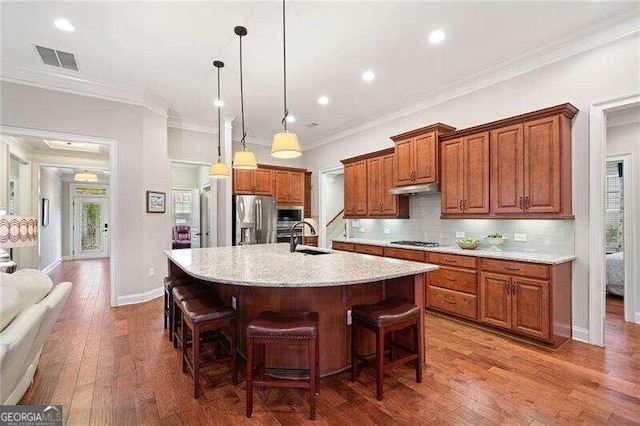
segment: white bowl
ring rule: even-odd
[[[506,237],[498,238],[492,238],[488,236],[484,238],[486,243],[490,245],[490,248],[487,250],[496,251],[502,251],[498,246],[502,244],[503,242],[507,240],[507,238]]]

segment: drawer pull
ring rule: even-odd
[[[505,269],[511,271],[519,271],[520,269],[521,268],[513,267],[506,266]]]
[[[445,258],[444,261],[448,263],[457,263],[457,261],[453,259]]]
[[[444,301],[449,304],[456,304],[458,303],[454,300],[450,299],[445,296]]]
[[[445,277],[445,280],[454,282],[457,281],[455,278],[447,277],[445,275],[444,279]]]

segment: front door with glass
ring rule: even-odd
[[[74,242],[73,255],[74,259],[102,258],[109,256],[109,245],[108,198],[86,197],[75,197],[74,204],[74,214],[73,237]]]

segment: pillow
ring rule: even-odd
[[[42,300],[50,291],[53,287],[53,282],[46,274],[38,270],[30,269],[21,269],[12,274],[2,274],[0,281],[1,286],[11,286],[17,289],[22,299],[22,305],[21,310]]]
[[[21,301],[22,299],[19,292],[15,287],[2,285],[4,286],[0,286],[0,331],[2,330],[20,313],[22,304]]]

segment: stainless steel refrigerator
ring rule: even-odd
[[[256,244],[260,244],[275,243],[277,235],[277,211],[275,198],[267,196],[241,195],[233,196],[233,245]]]

